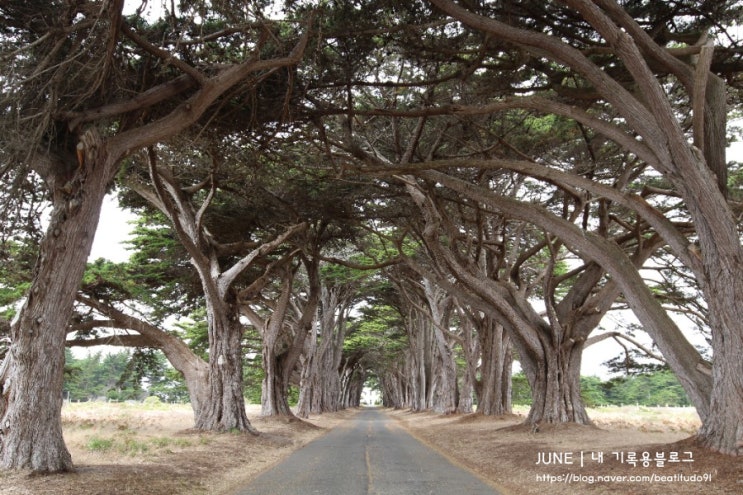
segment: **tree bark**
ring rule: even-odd
[[[198,387],[205,391],[196,414],[196,429],[222,431],[234,429],[255,432],[246,415],[242,386],[242,374],[243,364],[241,342],[243,329],[239,319],[240,311],[237,291],[232,287],[236,279],[258,258],[271,252],[300,230],[306,228],[305,224],[294,225],[276,237],[245,254],[227,268],[223,269],[220,262],[219,245],[203,224],[202,217],[214,196],[210,193],[197,211],[189,197],[180,186],[169,168],[158,168],[155,149],[149,148],[149,168],[154,190],[135,183],[130,184],[136,192],[167,216],[171,221],[178,239],[190,256],[191,263],[199,276],[207,308],[209,351],[209,366],[205,384]],[[261,291],[268,277],[262,277],[258,288],[251,285],[250,289]],[[212,192],[216,191],[216,184],[212,182]]]
[[[648,289],[633,263],[622,250],[609,240],[581,230],[576,226],[537,207],[506,198],[440,173],[426,172],[425,177],[441,182],[461,194],[486,204],[510,217],[533,223],[556,235],[580,253],[584,258],[593,260],[609,273],[630,304],[633,310],[668,361],[672,369],[677,375],[704,422],[708,414],[711,383],[710,377],[699,368],[704,364],[698,352],[688,341]],[[501,309],[506,316],[514,311],[502,305]],[[716,188],[716,181],[712,181],[715,194],[720,195]],[[528,344],[534,348],[537,342],[533,341]],[[515,339],[514,344],[518,346],[519,342]]]
[[[345,408],[355,408],[360,406],[361,402],[361,397],[363,390],[363,386],[366,380],[366,372],[359,365],[345,368],[344,372],[341,376],[342,388],[342,406]]]
[[[494,280],[479,273],[471,273],[470,268],[457,260],[455,254],[441,245],[438,238],[442,222],[440,213],[431,199],[411,182],[406,183],[408,190],[421,211],[426,222],[423,235],[428,248],[435,258],[448,268],[453,276],[458,278],[470,292],[489,306],[488,310],[509,332],[519,353],[522,365],[531,386],[533,401],[528,421],[534,423],[549,422],[575,422],[583,424],[590,423],[580,396],[580,352],[583,346],[580,340],[573,341],[553,320],[554,328],[547,324],[532,307],[525,293],[516,289],[509,281]],[[569,352],[574,346],[578,348],[575,353]],[[476,199],[485,204],[481,197]]]
[[[743,316],[739,302],[728,300],[726,306],[729,310],[737,306],[738,310],[737,322],[729,321],[718,325],[712,335],[713,340],[714,358],[712,370],[714,384],[710,404],[710,414],[698,433],[702,445],[722,453],[736,455],[743,455],[743,414],[741,413],[743,401],[743,361],[740,357],[740,351],[743,347],[742,332],[734,330],[740,327]],[[733,285],[741,285],[741,278],[734,280],[729,279],[727,284],[721,283],[725,288],[720,287],[719,297],[731,299],[743,293],[743,288],[738,287],[737,290],[729,290]],[[723,314],[719,315],[724,318],[730,316]]]
[[[459,326],[461,341],[461,345],[465,366],[461,381],[460,390],[456,412],[460,414],[469,414],[473,412],[475,404],[474,398],[476,393],[477,383],[477,379],[480,355],[480,345],[475,335],[473,322],[469,317],[462,305],[457,302],[457,310],[460,316]]]
[[[541,358],[533,361],[521,359],[527,377],[531,376],[530,383],[532,390],[532,404],[526,421],[532,424],[573,422],[580,424],[592,424],[586,412],[580,392],[580,367],[583,345],[577,344],[565,348],[565,342],[562,346],[545,343],[545,349]]]
[[[0,466],[9,469],[29,469],[42,472],[66,471],[72,468],[72,461],[62,436],[61,420],[64,350],[68,322],[72,315],[74,299],[92,246],[102,203],[114,166],[108,157],[97,133],[89,132],[84,136],[85,154],[83,162],[75,165],[49,162],[46,181],[50,187],[53,208],[47,233],[41,243],[33,281],[25,303],[11,329],[11,344],[5,360],[0,368],[0,382],[2,389],[0,405]],[[54,172],[73,169],[74,175],[64,177]]]
[[[743,322],[740,301],[743,296],[743,251],[735,219],[725,199],[724,166],[721,151],[724,147],[724,108],[719,81],[708,77],[708,67],[692,68],[675,59],[649,38],[642,28],[613,1],[570,0],[566,2],[594,27],[626,67],[643,99],[636,98],[574,48],[554,37],[511,27],[476,15],[447,0],[430,0],[437,6],[469,25],[542,54],[569,67],[587,79],[622,116],[652,154],[647,161],[669,180],[682,197],[695,224],[701,253],[689,246],[692,256],[682,247],[675,246],[676,253],[694,273],[703,291],[709,308],[714,358],[711,381],[705,372],[707,368],[693,348],[681,337],[673,338],[664,329],[664,315],[646,305],[646,301],[627,285],[620,283],[638,317],[647,326],[695,405],[703,423],[700,435],[702,443],[725,453],[740,454],[743,440],[743,395],[741,391],[741,360],[731,352],[743,339]],[[661,61],[684,83],[690,100],[694,102],[695,124],[703,123],[703,137],[696,128],[695,144],[705,146],[704,150],[691,146],[663,87],[651,70],[647,57]],[[612,273],[611,260],[605,260],[604,267]],[[602,258],[597,252],[593,259]]]
[[[2,392],[0,399],[0,467],[52,472],[69,470],[72,466],[70,455],[64,444],[61,428],[62,388],[66,332],[74,301],[92,245],[104,196],[117,171],[122,158],[143,147],[156,143],[176,134],[197,121],[214,101],[230,88],[243,81],[255,72],[296,64],[301,58],[309,37],[308,29],[287,57],[271,60],[252,59],[225,69],[209,79],[202,78],[203,85],[189,98],[160,119],[119,133],[103,142],[93,127],[83,133],[76,150],[64,150],[61,156],[78,156],[78,163],[63,162],[37,153],[33,167],[45,180],[51,192],[52,211],[50,225],[40,245],[40,256],[34,271],[34,281],[11,335],[14,340],[0,369]],[[121,116],[120,105],[116,104],[74,116],[76,129],[108,112],[105,124],[110,127],[114,116]]]
[[[477,413],[485,415],[503,415],[512,413],[511,395],[512,355],[510,340],[502,325],[485,315],[476,326],[481,356],[480,363],[480,378],[476,383],[475,389],[478,397]]]
[[[209,370],[203,402],[196,413],[195,427],[200,430],[213,431],[248,431],[255,434],[257,430],[251,425],[247,417],[243,392],[243,363],[242,342],[243,328],[240,322],[236,305],[220,300],[216,306],[212,300],[212,304],[207,304],[207,316],[209,320]]]
[[[429,279],[423,280],[424,292],[430,312],[429,316],[434,345],[432,397],[430,405],[431,409],[440,414],[450,414],[456,412],[458,391],[457,386],[457,370],[452,347],[445,334],[448,333],[448,319],[446,315],[451,299],[447,298],[445,292],[433,284]]]
[[[422,317],[410,311],[406,323],[406,328],[408,332],[409,347],[406,363],[406,370],[405,375],[409,378],[410,396],[407,405],[414,411],[425,411],[431,407],[431,402],[433,378],[432,347],[432,338],[430,325],[425,324]]]
[[[311,413],[318,414],[325,412],[336,412],[342,408],[340,370],[346,327],[346,303],[343,299],[342,293],[345,289],[341,287],[323,288],[320,307],[319,332],[312,332],[308,340],[305,364],[302,371],[299,402],[297,408],[297,415],[306,419]]]
[[[288,402],[288,391],[291,377],[298,363],[308,335],[314,324],[320,296],[319,267],[319,259],[316,257],[310,260],[304,259],[309,285],[307,298],[303,305],[296,304],[297,311],[301,313],[296,323],[290,326],[286,318],[292,286],[293,274],[287,270],[281,296],[276,308],[265,327],[263,338],[263,361],[265,374],[262,393],[262,416],[285,416],[294,417]]]
[[[289,385],[287,376],[291,372],[286,370],[286,350],[278,355],[272,350],[266,349],[264,346],[263,360],[265,376],[263,382],[261,401],[262,401],[262,416],[283,416],[291,418],[295,416],[290,407],[288,400],[288,392]]]

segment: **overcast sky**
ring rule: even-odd
[[[130,211],[119,209],[117,198],[110,196],[106,196],[102,209],[101,217],[95,237],[94,242],[89,260],[91,261],[99,258],[104,258],[114,262],[122,262],[128,260],[129,256],[129,252],[125,249],[124,243],[128,238],[133,226],[129,222],[136,218]]]

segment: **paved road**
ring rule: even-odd
[[[333,495],[448,495],[499,495],[495,490],[468,471],[454,465],[441,455],[418,441],[379,410],[365,409],[347,422],[307,445],[270,470],[258,477],[249,485],[235,495],[303,495],[310,494]]]

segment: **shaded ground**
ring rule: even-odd
[[[425,413],[389,412],[406,428],[420,439],[446,453],[451,460],[476,472],[499,488],[504,495],[632,494],[643,495],[690,494],[743,494],[743,460],[715,454],[697,447],[687,439],[699,427],[695,415],[687,410],[632,408],[591,410],[597,427],[560,426],[534,432],[519,426],[524,417],[488,418],[472,415],[443,417]],[[191,432],[192,412],[188,406],[96,405],[73,405],[63,409],[65,437],[77,469],[74,473],[46,476],[30,476],[26,473],[0,473],[0,494],[27,495],[54,495],[121,494],[162,495],[233,494],[257,475],[306,443],[357,413],[351,411],[311,418],[307,423],[259,419],[257,407],[250,407],[249,418],[262,433],[258,438],[247,434],[208,434]],[[691,451],[693,462],[667,463],[663,466],[633,467],[626,462],[630,452],[664,453],[668,461],[674,451],[683,459]],[[598,479],[599,476],[639,476],[665,477],[698,475],[701,481],[625,481]],[[539,454],[572,452],[574,465],[535,465]],[[571,481],[550,482],[549,476],[581,477],[583,481]],[[624,453],[625,463],[619,462],[611,452]],[[584,452],[584,467],[579,467],[580,452]],[[604,454],[602,463],[592,460],[600,453]]]
[[[193,416],[190,406],[172,405],[156,405],[149,408],[139,405],[117,404],[73,404],[62,409],[65,439],[76,467],[76,472],[43,476],[24,473],[0,473],[0,494],[27,495],[115,495],[119,494],[166,495],[228,494],[243,486],[258,473],[273,465],[309,441],[323,434],[357,411],[350,411],[313,418],[306,422],[262,419],[258,416],[260,407],[249,407],[250,420],[261,432],[261,436],[239,433],[213,434],[192,432]]]
[[[425,413],[393,412],[394,416],[412,433],[420,439],[444,452],[455,461],[473,470],[492,482],[506,495],[630,494],[634,495],[701,494],[743,494],[743,459],[720,455],[698,447],[690,437],[698,427],[698,421],[688,411],[660,408],[626,408],[590,412],[597,426],[564,425],[553,427],[541,427],[538,432],[522,426],[523,416],[492,418],[474,415],[444,417]],[[551,465],[537,464],[539,457],[546,457],[552,461]],[[643,466],[642,456],[646,452],[652,459]],[[633,452],[639,461],[633,467],[630,456]],[[677,454],[680,462],[670,462],[673,454]],[[561,455],[563,464],[555,464],[555,458]],[[660,453],[666,461],[655,460]]]

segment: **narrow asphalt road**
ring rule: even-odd
[[[380,410],[365,409],[347,422],[300,449],[276,466],[262,474],[235,495],[301,495],[310,494],[333,495],[448,495],[499,495],[496,491],[469,471],[456,466],[440,454],[415,439]]]

